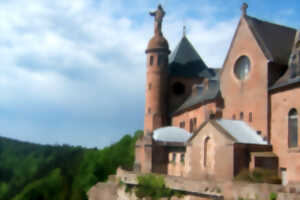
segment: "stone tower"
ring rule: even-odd
[[[166,103],[167,89],[167,78],[168,56],[170,52],[168,42],[164,37],[161,30],[162,21],[165,14],[163,9],[160,4],[155,12],[150,12],[150,16],[154,16],[155,20],[154,31],[154,36],[149,40],[148,46],[146,50],[147,57],[147,61],[146,68],[147,66],[146,83],[146,94],[144,126],[144,134],[147,135],[152,133],[155,129],[166,125],[166,111],[167,107]]]
[[[154,35],[150,40],[146,50],[147,57],[147,61],[146,68],[147,66],[146,83],[146,94],[144,126],[144,134],[142,138],[138,139],[136,143],[135,164],[135,170],[140,171],[144,173],[152,172],[154,159],[153,158],[155,147],[153,144],[152,134],[155,129],[167,125],[166,113],[167,107],[167,78],[168,56],[170,52],[167,40],[163,36],[161,29],[162,21],[165,13],[160,4],[155,12],[150,12],[150,15],[155,17]]]

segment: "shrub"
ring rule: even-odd
[[[166,197],[166,198],[170,198],[173,196],[182,197],[184,193],[177,191],[176,191],[169,189],[165,186],[165,182],[163,177],[158,175],[151,174],[147,174],[138,177],[138,184],[135,191],[137,197],[139,198],[148,197],[152,199],[153,200],[158,200],[158,199]]]
[[[270,198],[268,199],[272,200],[276,200],[277,198],[277,194],[272,192],[270,195]]]
[[[246,169],[242,170],[235,178],[235,180],[242,181],[253,182],[262,183],[279,184],[281,183],[281,179],[278,177],[277,172],[276,170],[272,170],[257,168],[252,171],[250,171]]]

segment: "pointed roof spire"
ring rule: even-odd
[[[184,24],[183,29],[183,37],[187,36],[186,35],[186,26]]]
[[[213,72],[209,69],[187,38],[188,37],[182,37],[181,41],[179,43],[175,49],[169,57],[169,73],[171,76],[188,77],[205,77],[209,78],[213,76]]]
[[[242,5],[241,9],[242,13],[242,16],[246,16],[247,14],[248,4],[244,2]]]

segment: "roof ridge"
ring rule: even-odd
[[[266,20],[260,19],[259,18],[247,15],[245,17],[251,18],[258,21],[265,23],[272,24],[270,25],[275,25],[280,27],[294,30],[298,30],[295,28],[291,27],[275,23],[276,22],[271,22]]]
[[[264,54],[269,61],[274,62],[281,64],[287,64],[291,49],[291,46],[294,40],[295,34],[297,30],[296,29],[266,21],[261,20],[254,17],[249,16],[245,16],[244,19],[248,25],[248,26],[251,31]]]
[[[187,47],[191,50],[192,54],[191,54],[193,58],[191,58],[196,60],[195,58],[198,57],[196,58],[203,61],[201,57],[195,48],[189,40],[185,35],[183,35],[180,41],[172,53],[171,52],[170,58],[170,62],[174,62],[179,55],[177,54],[181,51],[180,50],[182,51],[182,47],[183,48],[185,47],[182,45],[186,45],[185,48]],[[192,61],[194,60],[189,60]],[[181,63],[184,64],[186,63]]]
[[[256,18],[248,16],[245,16],[245,20],[249,26],[250,30],[253,32],[254,36],[256,39],[258,43],[266,57],[272,61],[274,60],[274,56],[273,58],[271,51],[268,47],[258,30],[256,29],[254,24],[247,18],[250,18],[261,22],[265,22],[263,21],[262,21]]]

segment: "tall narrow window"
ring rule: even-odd
[[[152,83],[149,83],[148,86],[148,90],[151,90],[152,86]]]
[[[176,162],[176,153],[173,153],[172,156],[172,162]]]
[[[243,120],[244,118],[244,113],[242,111],[240,114],[240,120]]]
[[[197,123],[197,118],[195,118],[194,117],[193,122],[194,129],[196,129]]]
[[[181,121],[183,122],[180,122],[180,128],[185,128],[185,121]]]
[[[252,122],[253,120],[253,115],[251,111],[249,114],[249,122]]]
[[[193,123],[193,119],[190,119],[190,132],[193,132],[193,127],[194,129]]]
[[[152,113],[151,112],[151,108],[149,106],[148,110],[148,114]]]
[[[288,114],[288,147],[297,147],[298,145],[298,115],[297,110],[293,108],[293,109],[290,110]]]
[[[153,64],[154,57],[152,56],[150,56],[150,66],[154,65]]]
[[[183,164],[185,160],[185,154],[183,153],[182,152],[180,156],[180,160]]]
[[[196,118],[192,118],[191,120],[190,118],[190,132],[193,132],[194,131],[196,127],[197,119]]]
[[[237,115],[233,114],[232,119],[235,120],[236,120],[236,116]]]
[[[208,156],[210,149],[210,139],[211,138],[207,137],[204,142],[204,151],[203,164],[205,168],[209,166],[208,159],[209,159]]]

